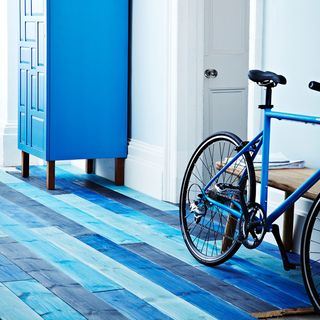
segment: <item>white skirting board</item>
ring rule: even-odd
[[[145,143],[144,142],[132,139],[129,144],[129,152],[125,164],[125,185],[129,187],[154,197],[159,199],[163,199],[163,185],[164,163],[164,149],[161,147]]]
[[[128,152],[128,156],[125,162],[125,185],[131,188],[161,200],[163,199],[164,154],[164,148],[136,140],[132,139],[129,141]],[[114,182],[114,175],[115,165],[114,159],[97,159],[95,162],[95,173],[98,175],[108,179]],[[72,164],[84,170],[85,166],[85,161],[81,160],[76,161],[71,161]]]
[[[0,166],[14,166],[19,165],[21,161],[20,158],[20,153],[17,147],[17,125],[15,124],[9,125],[11,124],[6,124],[8,125],[0,125]]]

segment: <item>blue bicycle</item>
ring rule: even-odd
[[[286,85],[286,77],[270,72],[265,72],[252,69],[249,73],[249,79],[266,88],[266,97],[265,104],[258,107],[264,111],[264,128],[252,141],[243,141],[233,133],[227,132],[217,132],[201,143],[192,156],[185,173],[180,194],[180,222],[184,240],[191,254],[199,261],[204,264],[214,266],[222,263],[231,258],[242,244],[249,249],[253,249],[259,246],[263,240],[266,232],[272,232],[278,244],[285,270],[295,269],[296,265],[290,262],[287,255],[280,236],[279,228],[274,222],[297,200],[320,179],[320,168],[309,178],[289,197],[270,214],[267,214],[268,190],[268,177],[271,119],[287,120],[320,125],[320,117],[309,116],[276,112],[272,111],[272,89],[279,84]],[[320,311],[320,193],[312,205],[304,226],[301,247],[301,266],[305,285],[311,301],[317,311]],[[256,181],[253,161],[262,148],[261,184],[260,203],[256,202]],[[313,81],[308,85],[312,90],[320,91],[320,83]]]

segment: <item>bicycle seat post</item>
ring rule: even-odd
[[[267,86],[266,91],[266,106],[268,109],[273,107],[271,103],[272,99],[272,86]]]
[[[269,170],[268,172],[269,163],[270,141],[271,121],[270,117],[267,116],[267,112],[273,108],[272,101],[272,88],[275,86],[273,82],[269,82],[269,83],[265,85],[266,90],[265,105],[260,105],[259,108],[264,110],[263,138],[262,155],[262,164],[261,185],[265,188],[261,188],[260,203],[264,211],[267,213],[268,186],[268,180]]]
[[[271,85],[267,85],[269,86],[266,86],[266,94],[265,105],[259,105],[259,108],[262,109],[271,109],[273,108],[272,101],[272,88],[275,86]]]

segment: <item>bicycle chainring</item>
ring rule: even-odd
[[[260,204],[256,203],[248,204],[247,210],[248,214],[248,218],[242,217],[241,225],[243,236],[244,238],[242,242],[245,247],[249,249],[253,249],[259,246],[263,240],[266,232],[266,214]]]

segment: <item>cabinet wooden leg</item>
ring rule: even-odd
[[[124,185],[124,165],[125,159],[123,158],[116,158],[115,161],[115,184],[120,186],[123,185]]]
[[[22,151],[21,155],[22,165],[22,177],[25,178],[29,177],[29,165],[30,159],[29,161],[30,157],[29,154],[23,151]]]
[[[89,174],[93,174],[94,172],[94,159],[87,159],[86,162],[86,173]]]
[[[292,205],[292,206],[288,208],[284,214],[283,223],[283,243],[286,250],[287,251],[289,251],[293,249],[293,235],[294,215],[294,205]],[[286,200],[291,194],[291,192],[286,192],[285,195]]]
[[[55,188],[55,161],[47,161],[47,189],[50,190],[54,190]]]

